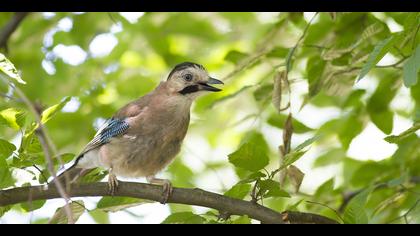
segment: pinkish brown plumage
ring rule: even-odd
[[[202,65],[186,62],[178,65],[171,71],[166,81],[160,83],[153,91],[138,99],[129,103],[123,107],[104,125],[76,159],[74,164],[66,172],[73,181],[93,168],[101,167],[109,170],[109,185],[112,192],[116,189],[118,182],[115,176],[128,177],[146,177],[149,182],[163,185],[165,194],[162,202],[166,202],[171,190],[171,186],[169,180],[158,179],[153,177],[171,162],[180,151],[182,142],[187,133],[190,117],[190,109],[192,102],[206,91],[221,91],[208,84],[222,84],[222,82],[210,77]],[[65,175],[61,174],[59,178]]]

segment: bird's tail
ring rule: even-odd
[[[57,180],[59,181],[63,184],[65,185],[72,184],[76,182],[82,177],[84,176],[93,170],[95,168],[89,169],[78,167],[77,168],[76,164],[73,165],[61,173],[54,179],[51,182],[50,180],[50,185],[55,183],[53,182]]]

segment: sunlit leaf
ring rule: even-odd
[[[46,123],[49,120],[59,111],[66,105],[66,103],[70,101],[71,97],[65,97],[61,102],[46,109],[42,112],[41,117],[41,121],[42,123]]]
[[[84,212],[85,211],[84,202],[80,200],[76,201],[74,201],[69,204],[69,206],[72,212],[72,217],[75,223]],[[50,224],[67,224],[68,222],[68,218],[65,210],[64,207],[61,207],[57,209],[55,213],[49,221]]]
[[[11,209],[13,207],[10,205],[8,206],[4,206],[0,207],[0,217],[1,217]]]
[[[90,211],[89,210],[89,215],[94,219],[96,223],[101,224],[108,224],[110,223],[109,214],[107,212],[100,209],[95,209]]]
[[[22,203],[20,205],[26,212],[30,212],[36,210],[40,208],[45,205],[46,200],[39,200],[35,201]]]
[[[232,221],[232,224],[250,224],[251,222],[251,218],[249,218],[249,217],[245,215],[246,216],[240,216],[236,219]]]
[[[240,199],[244,199],[249,193],[251,189],[251,185],[249,184],[236,184],[230,189],[226,192],[225,191],[224,195],[234,198]]]
[[[200,224],[205,222],[205,218],[202,217],[191,212],[176,212],[178,213],[174,213],[166,218],[162,223],[163,224]]]
[[[20,129],[23,125],[24,121],[24,112],[15,108],[10,108],[0,111],[0,124],[4,124],[16,130]]]
[[[234,152],[228,155],[229,159],[229,162],[238,167],[254,172],[259,170],[263,168],[268,165],[269,159],[267,152],[268,148],[263,136],[257,133],[251,133],[247,136],[246,136],[242,142],[242,145]]]
[[[102,210],[106,212],[115,212],[124,209],[140,205],[151,202],[146,200],[136,198],[126,197],[110,197],[106,196],[101,198],[101,199],[97,204],[97,208]]]
[[[21,78],[17,70],[13,64],[1,53],[0,54],[0,71],[1,71],[10,77],[14,79],[19,83],[24,84],[26,84],[27,83],[23,80]]]

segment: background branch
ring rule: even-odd
[[[7,51],[7,44],[8,40],[13,33],[17,28],[22,21],[29,13],[30,12],[16,12],[8,23],[5,25],[0,33],[0,48],[5,48]]]
[[[201,206],[215,209],[221,212],[228,212],[233,215],[248,215],[250,218],[258,220],[264,223],[301,223],[324,224],[337,224],[338,222],[323,216],[309,213],[295,212],[286,212],[280,213],[255,203],[232,198],[222,195],[205,191],[200,189],[174,188],[173,193],[169,198],[168,203],[174,203]],[[52,199],[61,197],[56,187],[43,185],[44,186],[38,186],[22,187],[0,191],[0,206],[14,204],[28,201],[29,192],[31,195],[31,200]],[[125,182],[120,182],[118,190],[113,196],[121,196],[138,198],[150,200],[159,202],[161,200],[162,188],[159,186],[141,183]],[[72,197],[101,196],[110,196],[107,184],[102,182],[71,186],[71,190],[68,194]]]
[[[6,79],[0,76],[0,77],[5,84],[11,85],[18,96],[19,96],[22,101],[28,108],[34,116],[36,120],[38,126],[35,132],[39,140],[44,153],[47,165],[48,170],[53,178],[53,181],[58,190],[61,197],[65,200],[66,204],[64,208],[68,218],[68,223],[74,223],[71,210],[69,204],[69,198],[61,182],[56,180],[56,173],[53,166],[52,157],[55,155],[56,151],[48,137],[46,129],[41,121],[41,117],[40,112],[21,89],[10,82]],[[60,160],[60,157],[56,157]]]

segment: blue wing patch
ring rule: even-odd
[[[85,153],[86,152],[102,145],[109,142],[111,138],[115,137],[122,134],[129,128],[129,124],[125,121],[120,119],[115,118],[111,118],[105,122],[95,135],[93,139],[90,141],[86,147],[83,152]]]

